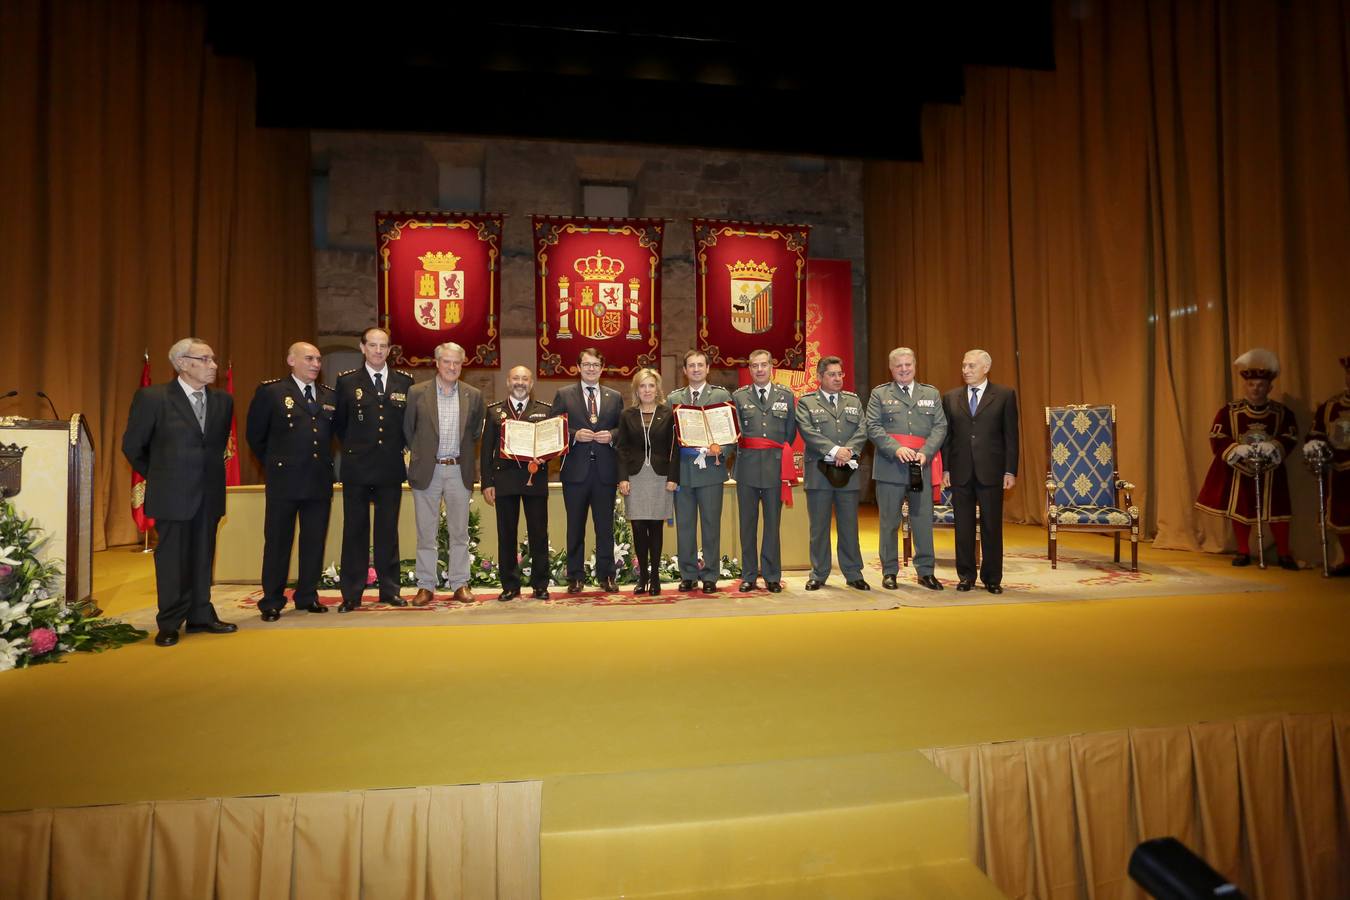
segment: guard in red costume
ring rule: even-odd
[[[1251,563],[1250,537],[1257,518],[1255,463],[1264,461],[1261,477],[1262,492],[1259,512],[1275,537],[1280,567],[1291,570],[1299,569],[1290,551],[1289,530],[1292,515],[1285,460],[1297,443],[1297,423],[1293,414],[1282,404],[1269,399],[1272,383],[1280,371],[1277,354],[1265,349],[1251,349],[1233,361],[1244,384],[1244,397],[1227,403],[1214,417],[1209,437],[1214,457],[1195,505],[1198,510],[1231,519],[1237,543],[1237,555],[1231,564],[1243,567]]]
[[[1342,562],[1330,571],[1331,577],[1350,577],[1350,355],[1339,358],[1345,372],[1345,390],[1318,406],[1302,452],[1309,458],[1320,456],[1328,460],[1326,468],[1330,475],[1326,495],[1327,529],[1337,535],[1342,551]]]

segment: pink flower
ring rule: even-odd
[[[372,566],[368,570],[366,585],[372,585],[376,583],[378,576],[376,571]]]
[[[8,577],[13,571],[13,567],[6,564],[0,564],[0,578]]]
[[[53,650],[58,642],[56,632],[49,628],[35,628],[30,633],[30,655],[35,656],[43,655]]]

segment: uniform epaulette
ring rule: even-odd
[[[856,398],[860,396],[856,392],[847,390],[842,390],[840,393],[845,396],[851,396]]]
[[[413,374],[409,371],[400,369],[396,369],[394,370],[410,378],[414,378]]]
[[[895,382],[887,381],[889,382],[884,382],[877,385],[872,388],[871,391],[875,391],[880,389],[884,387],[889,384],[893,384]]]
[[[318,383],[321,390],[335,391],[335,387],[322,383]]]
[[[283,380],[279,377],[274,379],[265,380],[260,383],[260,386],[263,386],[277,383]]]
[[[338,377],[343,377],[347,375],[351,374],[357,371],[361,367],[357,367],[338,373]]]
[[[926,383],[917,383],[921,386],[929,387],[936,391],[938,390],[935,385],[930,384]]]

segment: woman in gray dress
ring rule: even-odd
[[[618,463],[619,491],[624,496],[625,514],[632,527],[639,575],[634,594],[660,595],[660,566],[664,521],[673,516],[673,497],[678,487],[679,469],[672,408],[659,400],[663,395],[661,373],[649,368],[642,368],[632,378],[632,406],[625,408],[621,415],[616,438]]]

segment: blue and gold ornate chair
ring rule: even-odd
[[[950,488],[942,489],[939,501],[933,505],[933,524],[935,529],[939,528],[954,529],[954,511],[952,505]],[[908,565],[913,552],[908,498],[902,502],[903,567]],[[981,537],[977,507],[976,542],[976,564],[979,564],[981,556]]]
[[[1132,502],[1133,483],[1120,479],[1117,466],[1115,405],[1046,407],[1048,466],[1046,478],[1048,550],[1052,568],[1057,568],[1057,537],[1060,530],[1113,534],[1115,543],[1114,560],[1120,563],[1121,533],[1129,532],[1131,541],[1131,571],[1138,571],[1139,510]]]

